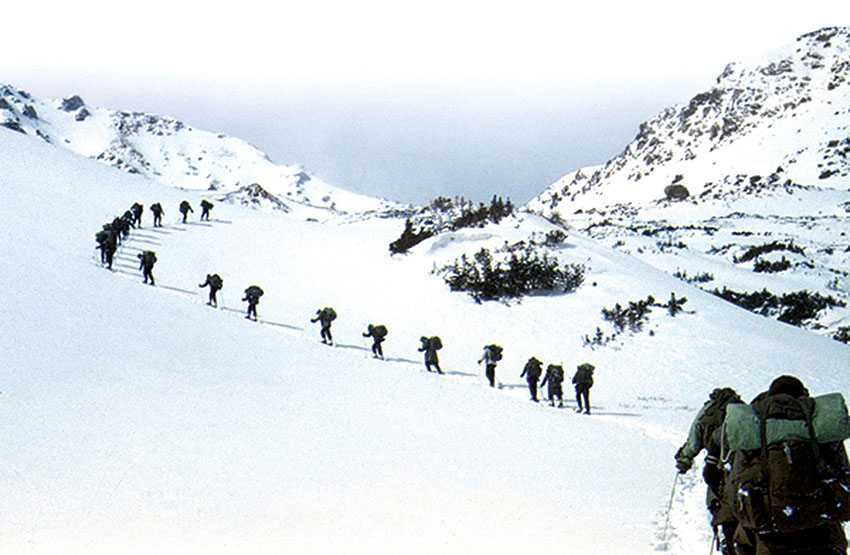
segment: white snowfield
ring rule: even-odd
[[[452,293],[431,269],[485,246],[492,248],[552,229],[550,223],[529,214],[496,226],[437,237],[417,246],[409,256],[390,258],[387,246],[402,231],[403,221],[383,219],[307,221],[317,213],[268,211],[217,203],[209,223],[197,221],[203,192],[172,189],[109,167],[0,127],[0,221],[2,302],[0,366],[0,554],[230,553],[561,553],[620,554],[709,552],[710,535],[699,467],[676,481],[673,457],[698,409],[715,386],[732,386],[749,400],[782,373],[795,373],[815,393],[848,390],[848,346],[738,309],[641,262],[571,231],[557,254],[564,261],[587,265],[586,283],[572,294],[532,297],[514,304],[476,303],[464,293]],[[575,414],[571,387],[565,382],[567,409],[532,403],[519,373],[532,354],[546,363],[563,363],[569,380],[577,364],[588,361],[596,366],[592,416]],[[652,296],[664,302],[672,292],[688,298],[687,313],[673,317],[656,307],[643,331],[593,351],[581,339],[606,325],[599,310]],[[101,267],[93,234],[137,200],[146,207],[141,228],[118,250],[113,273]],[[502,344],[505,356],[496,370],[501,389],[488,388],[476,361],[486,343]],[[418,346],[421,335],[440,335],[443,376],[425,372]],[[369,323],[387,325],[386,361],[372,359],[362,334]],[[312,316],[325,305],[337,309],[333,348],[321,344]],[[244,319],[243,289],[254,283],[266,290],[258,306],[260,324]],[[213,271],[225,279],[218,310],[205,305],[207,292],[197,286]],[[155,287],[142,284],[136,253],[156,251]],[[165,207],[164,227],[153,229],[149,206],[158,200]],[[185,198],[196,208],[188,224],[179,224],[178,203]]]

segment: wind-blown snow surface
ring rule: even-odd
[[[104,166],[10,130],[0,129],[0,223],[2,278],[0,380],[0,481],[0,553],[528,553],[541,549],[601,554],[666,552],[686,554],[707,550],[710,535],[702,502],[704,488],[695,470],[678,482],[668,518],[674,474],[672,458],[698,408],[714,386],[731,385],[749,399],[784,371],[798,374],[814,393],[847,389],[848,348],[841,344],[740,310],[621,253],[571,233],[558,256],[588,265],[587,283],[572,295],[529,298],[512,306],[474,303],[467,295],[451,293],[430,269],[466,252],[550,229],[547,222],[530,215],[500,226],[440,236],[419,245],[409,257],[390,259],[386,245],[401,232],[401,220],[307,221],[314,213],[263,211],[217,203],[210,223],[178,223],[176,205],[185,197],[196,207],[202,193],[167,188]],[[519,373],[531,355],[572,369],[584,360],[596,364],[595,414],[589,417],[530,403]],[[594,352],[582,347],[581,337],[602,324],[599,309],[652,295],[665,300],[673,290],[688,297],[688,313],[673,318],[656,308],[646,331]],[[165,206],[165,227],[153,230],[149,214],[118,254],[115,273],[99,267],[93,233],[136,201]],[[503,344],[506,354],[497,371],[502,389],[485,387],[477,363],[484,343]],[[442,336],[444,377],[424,372],[417,349],[421,334]],[[335,347],[322,346],[310,317],[326,304],[336,307]],[[386,361],[371,360],[361,334],[369,323],[387,324]],[[259,306],[261,325],[242,318],[241,290],[254,282],[267,291]],[[199,284],[210,271],[223,276],[222,309],[209,308]],[[142,285],[135,253],[155,249],[157,287]]]

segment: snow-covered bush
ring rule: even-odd
[[[780,321],[797,326],[803,326],[807,321],[817,317],[820,311],[832,307],[842,307],[847,304],[830,296],[824,296],[804,290],[785,294],[780,297],[770,292],[766,289],[750,293],[742,293],[725,288],[712,291],[715,295],[741,307],[765,316],[775,317]]]
[[[536,248],[526,245],[521,248],[509,247],[496,251],[498,259],[487,249],[483,248],[473,255],[472,260],[464,254],[461,258],[437,270],[452,291],[467,291],[477,302],[515,298],[535,293],[554,292],[570,292],[576,290],[583,282],[586,268],[580,264],[567,264],[562,267],[557,258],[545,253],[540,254]]]

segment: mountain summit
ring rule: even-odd
[[[133,174],[141,174],[154,181],[184,189],[212,191],[220,200],[287,210],[293,203],[338,212],[361,212],[384,209],[390,206],[388,202],[348,192],[331,186],[316,178],[299,166],[274,164],[267,155],[240,139],[197,129],[173,118],[136,112],[114,111],[88,106],[80,96],[75,95],[64,99],[42,100],[8,85],[0,85],[0,125],[30,135],[36,136],[49,143]]]
[[[626,203],[645,203],[685,193],[697,201],[722,199],[732,195],[780,187],[790,182],[833,188],[845,186],[850,175],[850,110],[848,106],[850,95],[850,28],[826,28],[800,37],[793,43],[758,59],[728,65],[712,88],[693,97],[689,102],[668,108],[653,119],[642,124],[636,137],[621,153],[600,167],[583,168],[566,175],[528,204],[533,209],[564,216],[575,211]]]

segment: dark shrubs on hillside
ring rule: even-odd
[[[784,271],[791,267],[791,262],[784,257],[779,261],[774,262],[758,259],[754,265],[754,271],[758,273],[776,273]]]
[[[833,334],[832,338],[836,340],[845,344],[850,344],[850,326],[842,326]]]
[[[405,223],[405,228],[400,237],[394,241],[390,243],[389,248],[392,254],[397,254],[406,252],[411,248],[417,244],[434,235],[434,233],[426,229],[416,231],[411,220],[407,219]]]
[[[632,331],[640,331],[643,325],[648,318],[648,314],[651,310],[651,306],[655,303],[655,299],[650,295],[646,300],[634,301],[629,302],[628,307],[624,309],[618,302],[613,309],[603,308],[602,313],[604,319],[611,322],[618,331],[622,331],[627,327]]]
[[[749,248],[744,254],[739,257],[734,257],[733,259],[735,263],[747,262],[754,259],[763,254],[776,251],[787,251],[803,255],[805,254],[804,249],[795,245],[792,240],[788,244],[776,241],[773,241],[773,242]]]
[[[806,322],[816,317],[820,311],[830,307],[844,307],[845,303],[830,296],[823,296],[816,292],[812,293],[803,290],[778,296],[765,289],[760,292],[744,293],[734,291],[725,287],[721,290],[717,289],[713,291],[715,295],[741,307],[764,316],[776,317],[780,321],[797,326],[801,326]]]
[[[390,251],[394,254],[407,252],[412,247],[428,238],[447,230],[456,231],[463,228],[472,227],[482,227],[488,223],[498,223],[503,219],[514,214],[515,208],[510,200],[504,201],[500,196],[494,196],[489,206],[482,203],[476,208],[473,203],[462,198],[453,200],[442,196],[431,201],[414,220],[409,218],[406,222],[405,228],[401,236],[390,244]]]
[[[585,267],[579,264],[560,265],[558,259],[545,252],[541,255],[533,246],[520,249],[512,249],[507,257],[497,261],[488,249],[483,248],[473,255],[472,261],[465,255],[436,272],[443,275],[445,281],[452,291],[466,291],[478,302],[516,298],[529,294],[548,292],[570,292],[576,290],[584,281]]]

